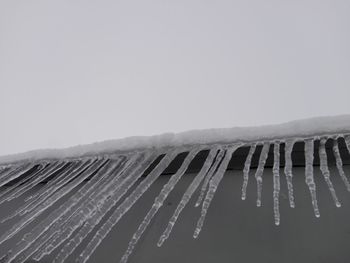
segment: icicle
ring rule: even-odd
[[[83,174],[67,185],[65,186],[38,205],[36,208],[25,216],[10,229],[3,234],[0,238],[0,244],[7,240],[13,236],[27,225],[32,221],[39,215],[48,208],[52,206],[58,200],[77,186],[99,168],[105,160],[100,160],[89,167],[87,169]]]
[[[122,258],[120,262],[122,263],[126,263],[130,254],[131,254],[135,246],[142,235],[150,223],[152,219],[163,204],[165,200],[186,171],[189,165],[200,150],[200,148],[192,150],[185,159],[182,164],[178,171],[173,175],[172,175],[167,184],[164,185],[161,192],[155,200],[153,205],[140,225],[130,241],[127,249]]]
[[[294,208],[295,206],[293,190],[293,185],[292,180],[293,176],[292,171],[293,164],[292,163],[292,159],[291,155],[295,141],[293,140],[287,140],[285,144],[285,166],[284,171],[286,178],[288,190],[289,202],[291,208]]]
[[[56,237],[59,233],[60,229],[65,221],[64,219],[66,216],[71,217],[73,209],[81,206],[81,200],[85,200],[86,196],[95,191],[100,191],[104,183],[109,182],[109,177],[113,175],[116,170],[123,168],[124,162],[123,158],[118,158],[115,160],[109,161],[85,184],[79,190],[57,209],[52,212],[38,225],[19,242],[11,254],[13,259],[24,250],[26,251],[18,258],[16,258],[16,263],[24,262],[39,249],[48,245],[50,245],[50,239]]]
[[[21,187],[17,188],[8,198],[7,200],[9,201],[20,196],[24,193],[31,189],[39,183],[46,179],[59,170],[65,166],[67,164],[64,162],[59,162],[54,164],[40,171],[36,174],[35,173],[35,177],[32,181],[32,179],[26,184]]]
[[[0,165],[0,177],[1,179],[1,175],[5,170],[9,168],[9,166],[5,165]]]
[[[345,136],[344,138],[349,155],[350,153],[350,135]]]
[[[71,168],[65,172],[66,176],[68,173],[68,176],[64,177],[62,176],[60,180],[56,181],[56,183],[49,186],[46,190],[42,189],[39,190],[38,193],[43,190],[37,197],[32,199],[26,204],[24,209],[18,214],[23,215],[31,212],[41,204],[49,197],[62,190],[62,185],[64,189],[72,182],[78,178],[79,178],[83,178],[79,176],[87,169],[93,167],[99,167],[98,163],[102,163],[102,160],[94,159],[96,160],[89,160],[79,164],[76,166],[69,167]]]
[[[47,196],[54,193],[57,189],[57,185],[59,182],[61,186],[64,183],[61,183],[68,174],[74,176],[76,175],[86,167],[86,165],[91,164],[91,161],[87,162],[83,162],[71,163],[66,166],[55,178],[50,181],[33,195],[25,199],[25,204],[18,209],[13,213],[2,219],[0,223],[3,223],[19,215],[22,215],[28,212],[29,210],[28,208],[32,206],[36,203],[37,204],[44,200]],[[71,180],[71,176],[65,180]]]
[[[198,187],[203,180],[205,176],[208,172],[213,163],[215,157],[218,151],[218,147],[214,147],[216,148],[211,149],[200,171],[196,177],[194,178],[192,182],[187,189],[170,220],[167,227],[160,238],[157,245],[160,247],[169,236],[182,210],[183,210]]]
[[[81,160],[70,164],[58,175],[47,183],[47,184],[34,194],[26,198],[25,201],[32,201],[35,199],[41,198],[41,196],[46,195],[46,194],[55,192],[58,189],[70,181],[87,167],[97,161],[97,159],[89,159],[87,160]]]
[[[112,194],[113,191],[117,191],[119,188],[124,187],[124,194],[136,181],[143,174],[145,169],[152,163],[157,155],[144,154],[136,154],[128,160],[124,166],[118,173],[116,180],[112,180],[99,190],[91,193],[75,211],[72,217],[68,215],[63,217],[57,222],[57,226],[64,224],[64,227],[59,228],[60,233],[55,239],[55,237],[50,241],[46,247],[42,247],[34,256],[35,259],[41,259],[45,254],[49,254],[63,242],[70,237],[75,230],[85,222],[84,226],[79,231],[71,241],[67,243],[70,246],[64,248],[62,253],[63,257],[68,256],[80,243],[109,210],[104,210],[102,213],[102,205],[105,207],[107,203],[111,204],[110,209],[123,196],[119,195],[117,200],[113,200],[113,196],[109,198]],[[128,179],[123,181],[118,180],[119,179],[123,179],[123,174],[126,174],[133,178],[133,180]],[[100,219],[97,219],[97,214],[100,213]]]
[[[274,213],[275,225],[279,225],[280,223],[279,201],[280,185],[280,176],[279,172],[280,168],[280,146],[279,142],[275,142],[274,145],[274,155],[273,174],[273,189],[274,187],[273,193],[274,209]]]
[[[197,200],[195,204],[195,207],[197,207],[201,204],[208,186],[209,182],[217,168],[224,157],[226,151],[221,148],[216,158],[214,163],[210,169],[205,177],[204,181],[202,185],[200,193]]]
[[[314,181],[313,170],[314,150],[314,140],[312,139],[309,139],[305,140],[305,181],[309,189],[311,195],[312,203],[314,211],[316,217],[320,217],[320,215],[317,202],[316,191],[316,186]]]
[[[319,151],[320,165],[320,169],[328,186],[330,192],[336,206],[339,207],[341,206],[340,202],[339,202],[334,188],[332,183],[330,179],[330,173],[328,167],[327,155],[325,146],[327,139],[325,138],[321,138],[320,142]]]
[[[350,193],[350,184],[347,177],[346,177],[345,173],[343,169],[343,164],[340,153],[337,139],[334,139],[333,144],[333,153],[336,160],[336,164],[339,174],[347,189]]]
[[[243,174],[242,195],[241,198],[243,200],[247,199],[246,198],[246,191],[248,183],[249,178],[249,174],[252,158],[256,148],[256,144],[252,144],[254,145],[251,145],[249,152],[244,165]]]
[[[53,164],[50,164],[39,169],[26,178],[25,178],[14,185],[8,188],[6,192],[2,193],[1,196],[3,196],[9,192],[11,192],[11,194],[5,197],[0,200],[0,204],[4,202],[5,201],[9,201],[20,196],[27,191],[32,188],[44,179],[51,175],[51,174],[64,166],[64,163],[57,163]]]
[[[9,168],[7,165],[0,165],[0,179],[1,177],[1,173],[5,170]]]
[[[109,210],[142,175],[147,167],[152,163],[158,155],[157,153],[148,154],[136,154],[129,159],[118,172],[115,180],[112,180],[89,195],[76,209],[73,207],[74,214],[71,218],[68,214],[62,217],[51,230],[49,236],[53,234],[54,230],[58,228],[60,233],[59,235],[53,237],[48,243],[49,245],[41,247],[32,258],[39,260],[46,254],[50,253],[63,242],[80,226],[84,223],[83,227],[79,231],[76,235],[68,244],[71,244],[68,249],[63,250],[68,255],[82,241]],[[123,182],[124,175],[130,175],[124,180]],[[119,188],[124,188],[121,194],[120,193]],[[110,206],[106,208],[107,202]],[[63,223],[65,227],[60,227]],[[118,192],[113,195],[113,192]]]
[[[92,160],[79,160],[81,161],[76,161],[66,164],[62,170],[53,178],[49,181],[38,191],[30,196],[29,196],[25,198],[25,202],[27,202],[31,200],[39,197],[49,192],[53,192],[58,183],[62,185],[64,180],[71,180],[72,178],[71,174],[77,174],[77,171],[81,171],[83,169],[88,165],[91,164]]]
[[[270,146],[270,144],[269,142],[265,142],[263,145],[263,147],[260,155],[259,162],[257,170],[255,174],[255,176],[257,183],[257,206],[260,207],[261,205],[262,186],[262,181],[263,181],[262,177],[264,169],[265,164],[267,159]]]
[[[10,166],[5,169],[2,172],[1,170],[0,179],[0,183],[2,180],[6,180],[10,174],[13,175],[13,174],[17,174],[17,171],[23,167],[24,167],[23,163],[22,165],[16,165]],[[28,165],[27,163],[26,165]]]
[[[47,168],[47,166],[43,165],[39,165],[39,167],[29,175],[22,178],[15,183],[7,187],[6,188],[3,192],[0,193],[0,204],[4,203],[4,202],[9,200],[9,198],[13,196],[14,192],[17,192],[17,189],[21,188],[21,184],[23,188],[23,184],[24,185],[35,176],[39,173]],[[8,196],[5,196],[9,193],[12,193]]]
[[[210,181],[209,185],[209,189],[207,193],[204,201],[202,205],[201,215],[197,223],[197,225],[193,235],[194,238],[197,238],[201,230],[209,207],[214,196],[218,186],[222,179],[229,163],[232,157],[232,155],[235,151],[240,145],[235,145],[228,149],[227,148],[225,156],[220,165],[217,171]]]
[[[5,185],[15,179],[21,176],[30,170],[36,165],[33,164],[25,164],[10,170],[0,179],[0,187],[4,186]]]
[[[138,153],[131,157],[127,162],[125,166],[113,179],[103,190],[105,193],[105,191],[109,191],[111,189],[116,190],[123,186],[123,185],[129,181],[133,183],[135,182],[129,179],[131,177],[135,174],[139,174],[140,177],[144,172],[144,169],[148,167],[149,167],[150,164],[154,162],[157,157],[159,157],[159,154],[155,152],[151,153],[152,152],[141,152],[143,153]],[[111,194],[112,196],[112,192],[108,192]]]
[[[117,224],[122,217],[133,205],[148,189],[155,181],[161,174],[170,163],[178,154],[180,150],[174,150],[166,155],[152,172],[143,180],[123,202],[119,205],[113,213],[97,232],[77,259],[77,262],[86,262],[98,246],[109,232],[114,225]]]
[[[4,178],[14,169],[13,166],[5,166],[1,168],[0,173],[0,180],[2,180]],[[17,168],[16,166],[15,168]]]

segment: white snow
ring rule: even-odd
[[[131,151],[150,148],[175,147],[187,145],[195,145],[221,143],[252,142],[277,139],[283,141],[288,138],[297,138],[314,137],[319,135],[350,134],[350,115],[335,116],[320,117],[298,120],[276,125],[268,125],[256,127],[242,127],[215,129],[197,130],[188,131],[180,133],[168,133],[152,136],[137,136],[114,140],[110,140],[84,145],[80,145],[62,149],[52,149],[38,150],[0,157],[0,164],[3,164],[27,160],[55,159],[66,158],[75,158],[87,156],[107,154],[124,151]]]

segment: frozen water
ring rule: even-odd
[[[217,155],[214,163],[206,175],[203,182],[200,193],[197,200],[195,204],[195,207],[197,207],[201,204],[208,186],[209,182],[217,168],[224,157],[225,153],[225,150],[221,149],[219,149],[219,153]]]
[[[350,192],[350,184],[347,177],[346,177],[345,173],[343,169],[343,163],[340,154],[338,143],[337,139],[334,139],[333,144],[333,153],[335,157],[336,161],[336,165],[340,176],[346,187],[349,192]]]
[[[253,144],[250,148],[249,152],[244,165],[243,174],[242,194],[242,195],[241,199],[244,200],[246,199],[246,192],[249,178],[249,174],[251,163],[252,158],[256,148],[256,144]]]
[[[317,199],[316,194],[316,186],[314,180],[313,170],[314,152],[314,140],[312,139],[309,139],[305,140],[305,181],[309,189],[311,196],[312,204],[314,211],[314,213],[316,217],[320,217],[320,213],[318,207]]]
[[[32,178],[42,171],[46,169],[45,165],[41,166],[40,164],[40,166],[36,168],[36,170],[32,172],[29,176],[25,176],[24,178],[20,178],[17,183],[15,183],[8,187],[2,192],[0,194],[0,204],[4,203],[4,202],[16,197],[17,197],[18,192],[20,192],[22,188],[26,185],[27,185],[26,182],[30,181]],[[11,193],[9,196],[8,193]]]
[[[57,163],[50,165],[50,164],[38,170],[29,177],[19,188],[20,183],[19,185],[16,185],[16,189],[13,191],[11,191],[11,193],[6,199],[6,201],[9,201],[20,196],[24,193],[32,188],[42,181],[48,178],[49,177],[58,170],[62,168],[65,164],[65,162],[57,162]]]
[[[257,206],[260,207],[261,205],[262,188],[262,184],[263,180],[262,177],[264,169],[265,164],[267,159],[270,146],[270,143],[266,142],[263,145],[263,147],[260,155],[258,167],[256,172],[255,176],[257,183]]]
[[[327,155],[325,145],[327,140],[326,138],[322,138],[320,141],[319,151],[320,163],[320,169],[328,186],[328,187],[333,199],[336,206],[339,207],[341,206],[340,202],[339,202],[333,185],[330,179],[330,173],[328,167]]]
[[[121,167],[123,160],[118,159],[108,163],[97,172],[96,175],[63,204],[59,208],[54,211],[47,217],[46,217],[42,223],[34,228],[26,239],[21,241],[16,247],[17,254],[28,248],[17,260],[19,262],[23,262],[35,252],[41,255],[42,250],[45,250],[46,246],[52,243],[48,242],[52,236],[58,237],[63,222],[72,215],[74,211],[80,207],[81,202],[94,191],[100,191],[99,183],[109,176]]]
[[[284,171],[286,178],[288,190],[289,203],[291,208],[294,208],[295,206],[293,190],[293,186],[292,179],[293,178],[292,169],[293,164],[292,163],[292,152],[295,141],[293,140],[287,140],[285,144],[285,166]]]
[[[209,189],[202,205],[201,215],[197,223],[197,225],[193,235],[194,238],[197,238],[201,230],[209,207],[214,196],[218,186],[221,181],[229,163],[232,157],[232,155],[235,151],[240,145],[236,145],[226,150],[225,155],[217,171],[213,177],[210,181],[209,185]]]
[[[120,262],[122,263],[126,263],[130,254],[131,254],[135,246],[142,235],[159,209],[160,209],[164,202],[167,197],[181,178],[194,158],[198,153],[202,149],[198,148],[197,149],[191,150],[176,173],[172,175],[167,184],[164,185],[163,188],[158,196],[155,200],[154,203],[137,230],[130,241],[127,249],[122,258]]]
[[[118,161],[117,163],[111,162],[113,163],[106,163],[96,174],[96,175],[81,188],[61,206],[50,214],[41,224],[37,226],[29,233],[23,238],[21,242],[17,244],[15,249],[12,252],[12,254],[18,254],[24,250],[29,246],[32,245],[17,261],[24,260],[32,254],[47,241],[52,234],[54,234],[60,230],[61,224],[60,224],[66,215],[70,216],[73,208],[78,206],[80,200],[92,191],[96,189],[97,184],[103,177],[108,176],[113,169],[118,165]],[[89,173],[88,169],[87,171]]]
[[[70,184],[62,188],[36,207],[33,211],[30,212],[25,216],[17,223],[10,229],[3,234],[0,238],[0,244],[10,238],[33,220],[46,209],[51,206],[59,199],[70,191],[78,185],[88,177],[100,167],[104,160],[100,160],[93,164],[88,168],[88,172],[79,177]]]
[[[280,176],[279,172],[280,168],[280,146],[279,142],[275,142],[274,145],[274,155],[273,174],[273,193],[274,209],[274,213],[275,225],[279,225],[280,223],[279,201],[280,185]]]
[[[211,149],[208,155],[206,160],[197,176],[194,178],[192,182],[187,189],[176,209],[169,222],[168,225],[159,240],[157,245],[160,247],[169,236],[181,212],[185,207],[196,190],[200,184],[200,183],[208,172],[213,163],[214,159],[217,154],[218,148],[214,147],[215,148]]]
[[[348,151],[349,155],[350,153],[350,135],[348,135],[344,137],[345,141]]]
[[[79,231],[62,249],[55,259],[55,262],[62,262],[65,260],[93,229],[100,221],[104,216],[116,203],[136,181],[143,173],[146,168],[154,161],[154,156],[149,154],[141,155],[137,154],[130,159],[122,169],[117,177],[122,178],[124,173],[129,175],[128,180],[123,181],[120,185],[116,184],[118,180],[114,181],[114,183],[108,185],[101,190],[96,192],[96,195],[92,196],[90,195],[86,203],[82,203],[80,210],[67,222],[65,227],[60,229],[60,235],[55,240],[51,242],[49,247],[46,249],[45,253],[49,253],[67,239],[77,228],[83,224]],[[132,160],[135,162],[128,162]]]
[[[21,176],[33,168],[35,166],[32,164],[24,164],[26,165],[22,165],[13,169],[11,169],[3,175],[0,179],[0,187],[4,186],[5,185],[15,179]]]
[[[109,218],[97,232],[77,259],[78,262],[86,262],[114,225],[118,223],[121,218],[132,206],[148,189],[155,181],[161,174],[175,157],[179,154],[180,150],[179,149],[172,151],[166,155],[152,172],[143,180],[125,200],[121,203]]]
[[[350,124],[350,116],[342,116],[334,118],[318,118],[256,128],[241,128],[192,131],[179,134],[169,134],[151,137],[137,137],[62,150],[40,151],[0,158],[0,186],[5,186],[0,193],[0,204],[18,197],[26,193],[41,182],[48,182],[34,194],[25,199],[25,203],[13,213],[7,216],[3,221],[16,217],[21,216],[7,231],[0,236],[0,244],[11,238],[45,211],[52,207],[55,203],[69,195],[68,199],[28,232],[23,237],[2,259],[1,262],[25,262],[30,258],[38,261],[61,245],[61,249],[54,260],[56,263],[65,261],[71,255],[93,230],[97,231],[76,260],[80,262],[86,262],[108,233],[142,196],[176,157],[180,153],[189,152],[178,170],[163,187],[150,209],[132,237],[121,262],[125,263],[145,231],[198,152],[202,150],[208,150],[208,155],[203,163],[199,172],[187,188],[159,240],[157,245],[161,246],[169,236],[181,213],[197,189],[200,189],[196,206],[201,205],[201,214],[193,235],[196,239],[203,226],[209,208],[234,152],[241,146],[250,147],[243,169],[242,199],[245,199],[252,159],[258,145],[263,144],[255,176],[257,183],[257,205],[261,207],[261,201],[263,174],[270,147],[273,143],[273,203],[274,221],[276,225],[280,225],[280,147],[285,145],[285,164],[284,171],[288,187],[289,205],[294,208],[292,161],[292,150],[296,142],[305,142],[305,180],[311,195],[312,206],[316,217],[320,216],[316,195],[316,187],[313,173],[314,151],[314,142],[320,140],[319,154],[320,160],[320,169],[336,206],[340,206],[330,175],[327,158],[326,140],[333,139],[332,149],[338,172],[348,191],[350,191],[350,183],[344,171],[337,138],[343,137],[350,154]],[[147,169],[151,170],[141,181],[140,179]],[[95,229],[102,220],[107,219],[100,228]],[[110,216],[106,218],[107,212],[111,212]],[[120,204],[117,202],[126,196]],[[151,165],[157,160],[157,164]]]

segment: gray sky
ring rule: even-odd
[[[259,1],[105,1],[70,0],[64,1],[29,1],[1,0],[0,5],[0,155],[40,148],[61,147],[135,135],[149,135],[171,131],[175,132],[192,129],[215,128],[277,123],[299,118],[350,113],[350,1]]]

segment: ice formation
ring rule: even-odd
[[[45,183],[33,194],[25,198],[23,204],[11,214],[5,215],[1,218],[1,223],[16,219],[14,224],[4,233],[0,233],[0,246],[23,230],[26,226],[45,212],[50,212],[44,219],[27,233],[23,237],[13,248],[2,256],[0,262],[24,262],[30,258],[39,260],[61,246],[53,262],[64,262],[84,240],[89,241],[75,262],[86,262],[110,231],[145,193],[179,154],[187,154],[180,166],[165,184],[132,237],[120,262],[126,263],[142,235],[195,158],[201,153],[206,152],[206,156],[199,171],[187,188],[157,243],[160,247],[168,238],[182,211],[197,191],[198,195],[194,206],[201,206],[200,215],[192,237],[197,238],[201,231],[212,201],[236,150],[246,146],[248,151],[245,160],[242,176],[242,200],[246,199],[253,155],[258,155],[258,165],[254,176],[257,182],[257,206],[262,206],[263,172],[270,150],[273,158],[273,194],[272,192],[274,222],[277,226],[282,222],[279,208],[280,184],[281,148],[284,147],[284,172],[287,183],[290,207],[295,207],[293,188],[293,174],[292,151],[296,142],[305,142],[305,182],[310,192],[312,205],[316,217],[320,216],[313,173],[314,155],[318,154],[320,162],[320,170],[327,185],[332,199],[337,207],[341,206],[332,183],[327,160],[326,141],[333,143],[331,148],[339,175],[349,192],[350,183],[343,169],[343,161],[339,149],[338,140],[343,139],[350,153],[350,116],[325,117],[291,122],[285,124],[251,128],[240,128],[193,131],[177,134],[168,134],[150,137],[137,137],[60,150],[42,150],[0,158],[0,205],[16,198],[23,196],[40,184]],[[315,143],[319,144],[318,153],[313,152]],[[261,152],[257,152],[257,147],[261,147]],[[97,228],[100,222],[104,224]]]

